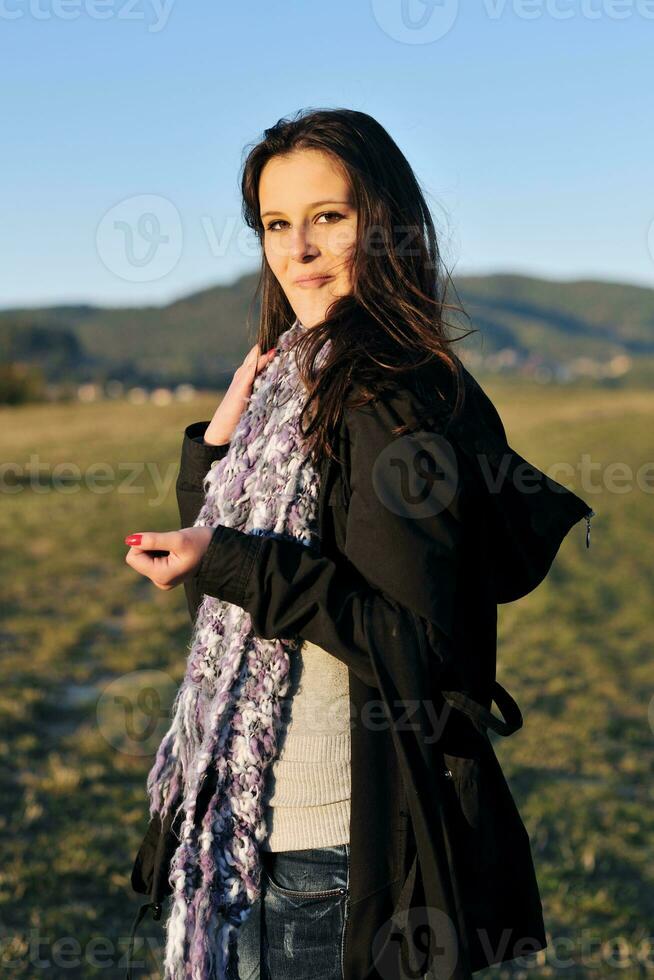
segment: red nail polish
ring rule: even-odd
[[[132,546],[140,546],[142,538],[142,534],[133,534],[125,538],[125,544]]]

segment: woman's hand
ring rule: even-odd
[[[143,575],[149,578],[161,590],[170,590],[192,575],[200,563],[209,545],[215,528],[199,526],[168,532],[146,532],[130,535],[125,538],[125,543],[131,546],[125,557],[126,563]]]
[[[251,393],[255,377],[272,359],[277,351],[274,347],[265,354],[259,354],[259,344],[255,344],[251,349],[240,366],[236,369],[231,383],[219,405],[204,434],[205,442],[215,445],[221,445],[229,442]]]

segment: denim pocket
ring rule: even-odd
[[[337,845],[332,847],[280,852],[262,852],[262,873],[271,890],[282,896],[298,900],[324,898],[344,896],[347,891],[347,874],[345,845]]]

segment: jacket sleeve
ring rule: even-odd
[[[199,593],[213,595],[240,606],[249,612],[256,634],[265,638],[299,636],[317,644],[348,665],[362,681],[372,687],[379,686],[369,646],[382,650],[389,631],[415,642],[417,630],[438,650],[444,650],[447,631],[451,630],[451,605],[454,572],[457,564],[457,522],[446,509],[427,517],[420,517],[408,506],[395,513],[389,493],[400,470],[387,463],[393,456],[392,416],[378,403],[370,408],[347,411],[346,441],[349,447],[349,499],[344,556],[336,561],[290,539],[250,535],[234,528],[218,525],[196,574]]]
[[[179,471],[176,483],[176,494],[181,527],[192,527],[204,501],[203,479],[214,462],[223,458],[229,448],[229,444],[211,445],[204,442],[204,434],[209,424],[209,420],[192,423],[186,427],[183,438]],[[194,619],[202,595],[198,589],[197,577],[193,576],[183,582],[190,616]]]
[[[202,481],[212,464],[225,456],[229,448],[230,442],[214,446],[204,441],[204,435],[210,422],[208,420],[191,423],[185,429],[182,445],[181,456],[176,488],[183,501],[184,490],[203,493]]]

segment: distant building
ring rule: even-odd
[[[136,386],[129,389],[127,395],[128,401],[135,404],[144,404],[148,399],[148,394],[145,388],[138,386]]]
[[[82,384],[77,386],[77,396],[79,401],[84,402],[91,402],[99,400],[103,394],[101,385],[91,382]]]
[[[175,398],[180,401],[185,402],[193,400],[196,395],[196,389],[194,385],[186,383],[177,385],[174,391]]]

